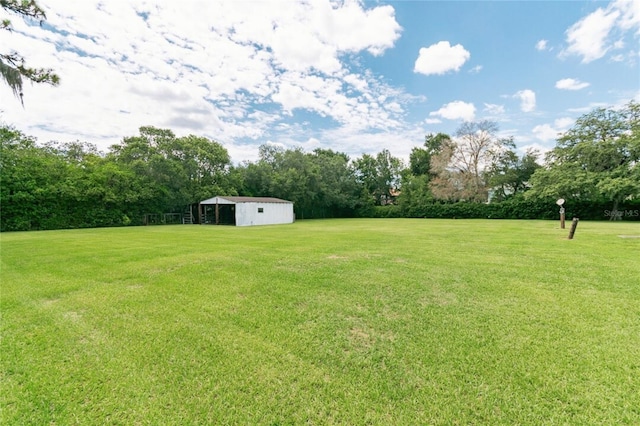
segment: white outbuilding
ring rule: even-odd
[[[266,197],[217,196],[200,202],[198,206],[199,220],[199,224],[221,224],[241,226],[284,224],[293,223],[295,218],[293,208],[293,202],[276,198]]]

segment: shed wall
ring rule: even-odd
[[[294,222],[293,203],[263,203],[245,202],[236,204],[236,226],[268,225],[273,224],[285,224]],[[262,208],[262,212],[258,211]]]

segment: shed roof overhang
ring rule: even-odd
[[[227,204],[250,203],[279,203],[292,204],[292,202],[286,200],[270,197],[251,197],[233,196],[223,197],[217,196],[219,197],[215,197],[201,201],[199,204],[204,205]]]

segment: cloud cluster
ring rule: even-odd
[[[520,100],[520,107],[522,112],[531,112],[535,110],[536,106],[536,96],[535,92],[529,89],[525,89],[517,92],[513,95]]]
[[[640,32],[640,0],[617,0],[612,2],[605,8],[599,8],[574,24],[566,31],[567,48],[563,51],[561,55],[576,55],[582,57],[582,63],[588,63],[601,58],[606,55],[609,51],[622,48],[625,44],[618,39],[628,32],[632,32],[636,37]]]
[[[566,78],[557,81],[555,85],[556,89],[567,90],[574,90],[572,91],[584,89],[590,85],[590,83],[584,82],[571,78]]]
[[[547,43],[548,45],[548,40],[542,39],[543,40],[539,40],[536,44],[536,50],[543,51],[547,50],[548,48]]]
[[[465,49],[460,43],[453,46],[447,41],[441,41],[426,48],[421,48],[417,59],[414,66],[414,72],[426,75],[441,75],[451,71],[459,71],[462,66],[470,57],[470,52]]]
[[[472,54],[462,45],[443,40],[430,45],[416,44],[410,49],[397,48],[392,58],[381,58],[404,37],[403,46],[420,43],[425,29],[408,18],[400,27],[394,8],[409,6],[350,0],[278,0],[242,1],[233,0],[189,1],[128,0],[124,2],[97,0],[37,0],[48,13],[44,25],[13,18],[14,32],[0,31],[0,46],[10,46],[24,55],[30,65],[54,68],[63,80],[59,87],[24,85],[26,109],[0,84],[0,119],[43,141],[87,140],[103,149],[127,136],[137,134],[139,125],[169,127],[179,135],[194,133],[220,141],[236,161],[257,158],[257,144],[274,143],[309,148],[328,147],[354,155],[386,148],[398,155],[409,154],[412,144],[421,142],[427,129],[452,132],[456,120],[490,119],[528,128],[519,140],[547,140],[561,128],[558,123],[541,124],[542,117],[549,116],[549,93],[530,79],[522,84],[521,74],[491,60],[481,48],[475,53],[486,65],[467,66]],[[561,55],[578,55],[586,64],[609,53],[609,61],[637,60],[637,38],[640,33],[640,0],[615,0],[575,23],[566,32],[566,45]],[[556,89],[579,91],[591,84],[574,78],[563,78],[555,82]],[[439,75],[456,73],[456,87],[443,87]],[[563,68],[564,75],[589,75],[594,86],[600,86],[595,75]],[[549,40],[539,39],[534,47],[539,51],[552,51]],[[427,113],[412,107],[425,103],[427,94],[433,101]],[[538,60],[559,60],[524,48]],[[494,104],[498,95],[520,106]],[[536,115],[536,93],[545,101]],[[408,51],[410,58],[390,64]],[[507,69],[511,72],[506,80],[501,72]]]
[[[462,101],[455,100],[442,106],[439,110],[431,112],[429,116],[441,117],[450,120],[456,120],[460,119],[466,121],[472,121],[475,117],[475,113],[476,109],[473,103],[469,103]]]
[[[535,137],[541,141],[546,142],[554,141],[563,133],[567,130],[573,125],[574,121],[572,118],[567,117],[563,117],[555,120],[553,125],[549,124],[544,124],[535,126],[532,131]]]
[[[208,2],[151,2],[144,0],[122,2],[42,0],[41,4],[47,12],[47,20],[42,27],[16,19],[13,34],[0,34],[0,43],[10,36],[11,46],[39,65],[54,68],[62,77],[62,84],[54,90],[40,86],[35,90],[24,87],[28,111],[14,108],[3,112],[9,122],[31,122],[38,134],[60,140],[86,138],[105,146],[125,135],[135,134],[139,125],[170,127],[178,133],[197,132],[228,143],[230,151],[242,149],[242,140],[267,138],[276,124],[301,111],[325,117],[330,125],[364,132],[397,127],[411,96],[387,85],[380,78],[350,59],[351,54],[381,55],[397,41],[402,31],[391,6],[366,7],[355,1],[335,2],[260,1],[250,3],[224,0]]]

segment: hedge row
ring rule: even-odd
[[[559,207],[551,201],[547,202],[536,200],[513,199],[501,202],[487,204],[479,203],[464,203],[466,202],[443,204],[437,203],[414,206],[410,209],[403,209],[397,205],[379,206],[372,211],[372,217],[383,218],[445,218],[524,219],[559,219]],[[635,201],[623,203],[614,211],[611,203],[568,202],[565,206],[565,216],[569,220],[576,216],[582,220],[609,220],[613,217],[623,220],[631,220],[640,221],[640,199]]]

